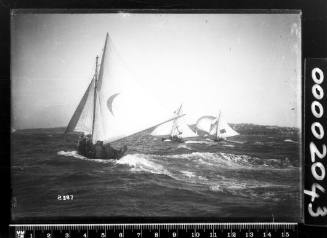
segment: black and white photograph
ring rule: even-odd
[[[17,12],[11,15],[11,161],[12,221],[26,218],[127,217],[172,217],[269,218],[276,221],[280,217],[288,217],[295,222],[302,220],[302,142],[301,16],[300,12],[288,13],[139,13],[132,12],[100,13],[64,13]]]

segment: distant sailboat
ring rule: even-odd
[[[179,142],[183,142],[183,139],[186,138],[193,137],[197,137],[197,134],[193,132],[190,128],[184,121],[182,117],[182,105],[180,105],[180,106],[174,113],[175,119],[169,122],[168,122],[156,127],[151,133],[152,136],[160,136],[160,137],[164,136],[168,136],[168,138],[163,137],[162,139],[165,140],[169,140]]]
[[[216,117],[210,116],[203,116],[198,119],[196,123],[196,130],[200,132],[204,135],[206,136],[210,136],[213,140],[217,141],[226,140],[226,138],[238,135],[240,134],[230,127],[223,117],[221,112],[218,113],[220,114]]]
[[[172,118],[159,124],[158,122],[163,121],[164,117],[160,115],[160,110],[156,111],[157,105],[153,104],[153,100],[145,98],[146,92],[142,91],[142,88],[138,86],[130,75],[126,73],[126,69],[119,65],[111,52],[111,44],[109,44],[110,39],[107,33],[100,64],[98,64],[98,55],[96,58],[96,63],[95,72],[89,85],[74,113],[66,129],[65,133],[74,132],[81,132],[87,136],[87,140],[92,145],[100,143],[106,149],[110,147],[109,143],[161,124],[176,119]],[[119,159],[126,151],[126,147],[116,150],[111,147],[110,151],[113,151],[113,155],[101,155],[109,159]],[[82,153],[88,157],[94,156],[86,151]]]

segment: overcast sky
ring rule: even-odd
[[[173,112],[182,102],[188,122],[192,123],[202,115],[217,115],[220,109],[228,122],[299,127],[301,114],[301,32],[300,15],[296,14],[121,14],[20,14],[12,16],[12,127],[19,129],[47,127],[66,126],[88,85],[94,72],[95,56],[101,53],[106,33],[110,34],[112,47],[121,63],[145,90],[152,93],[161,104]]]

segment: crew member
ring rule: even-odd
[[[82,135],[80,135],[77,146],[78,152],[81,155],[85,156],[86,154],[86,138],[83,133]]]
[[[90,134],[89,133],[86,137],[86,156],[90,158],[94,157],[94,146],[92,142],[92,139]]]
[[[93,157],[98,158],[102,158],[102,159],[106,158],[106,151],[103,144],[103,141],[97,141],[95,145],[95,156]]]
[[[106,155],[108,159],[114,159],[116,156],[116,150],[108,143],[107,145],[106,143],[105,149]]]

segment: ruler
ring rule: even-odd
[[[147,237],[152,238],[212,238],[272,238],[291,238],[298,237],[298,227],[297,223],[150,223],[146,224],[22,224],[10,225],[11,238],[143,238]]]

